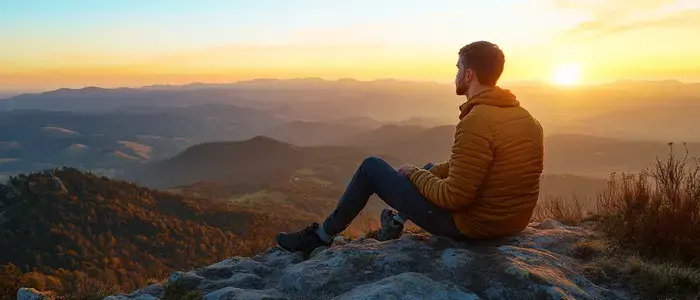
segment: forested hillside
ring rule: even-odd
[[[0,248],[3,254],[0,258],[0,265],[12,262],[21,269],[23,285],[60,291],[69,290],[77,277],[86,276],[131,287],[143,285],[150,277],[161,278],[173,270],[184,269],[221,260],[240,251],[240,242],[249,232],[249,224],[264,225],[271,233],[276,227],[265,217],[231,204],[216,204],[203,199],[187,197],[172,193],[148,189],[129,183],[83,173],[75,169],[65,168],[56,170],[14,177],[5,185],[0,185]],[[285,226],[278,219],[277,226]]]

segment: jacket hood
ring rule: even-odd
[[[501,107],[516,107],[520,106],[520,102],[517,100],[515,95],[509,90],[498,87],[493,88],[482,92],[475,95],[459,107],[461,112],[460,119],[467,115],[476,105],[487,105]]]

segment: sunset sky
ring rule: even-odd
[[[360,79],[389,78],[451,82],[454,77],[456,54],[461,46],[475,40],[488,40],[499,44],[506,54],[507,62],[503,82],[538,80],[574,84],[598,83],[623,79],[646,80],[675,79],[691,82],[700,81],[700,2],[696,0],[429,0],[258,0],[254,1],[216,0],[110,0],[96,1],[62,0],[0,0],[0,91],[42,90],[63,87],[103,86],[107,87],[198,82],[230,82],[254,78],[322,77],[330,79],[348,77]]]

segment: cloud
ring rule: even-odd
[[[586,2],[573,0],[555,0],[555,4],[558,8],[566,10],[577,10],[584,13],[588,16],[588,20],[580,23],[576,26],[559,34],[558,39],[579,38],[596,38],[638,30],[644,30],[652,28],[674,28],[695,27],[700,29],[700,2],[681,0],[649,0],[635,1],[633,8],[627,0],[604,1],[596,0]]]
[[[687,11],[677,13],[672,15],[668,15],[660,18],[636,21],[625,23],[614,23],[610,21],[605,21],[599,20],[582,23],[577,27],[563,33],[566,35],[576,35],[590,37],[594,38],[622,33],[635,30],[642,30],[652,28],[679,28],[685,26],[693,26],[700,29],[700,8],[699,10]]]

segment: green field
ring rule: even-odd
[[[287,195],[277,191],[261,190],[256,192],[236,197],[229,200],[233,203],[244,205],[252,205],[263,204],[267,205],[274,204],[289,204],[290,202]]]

